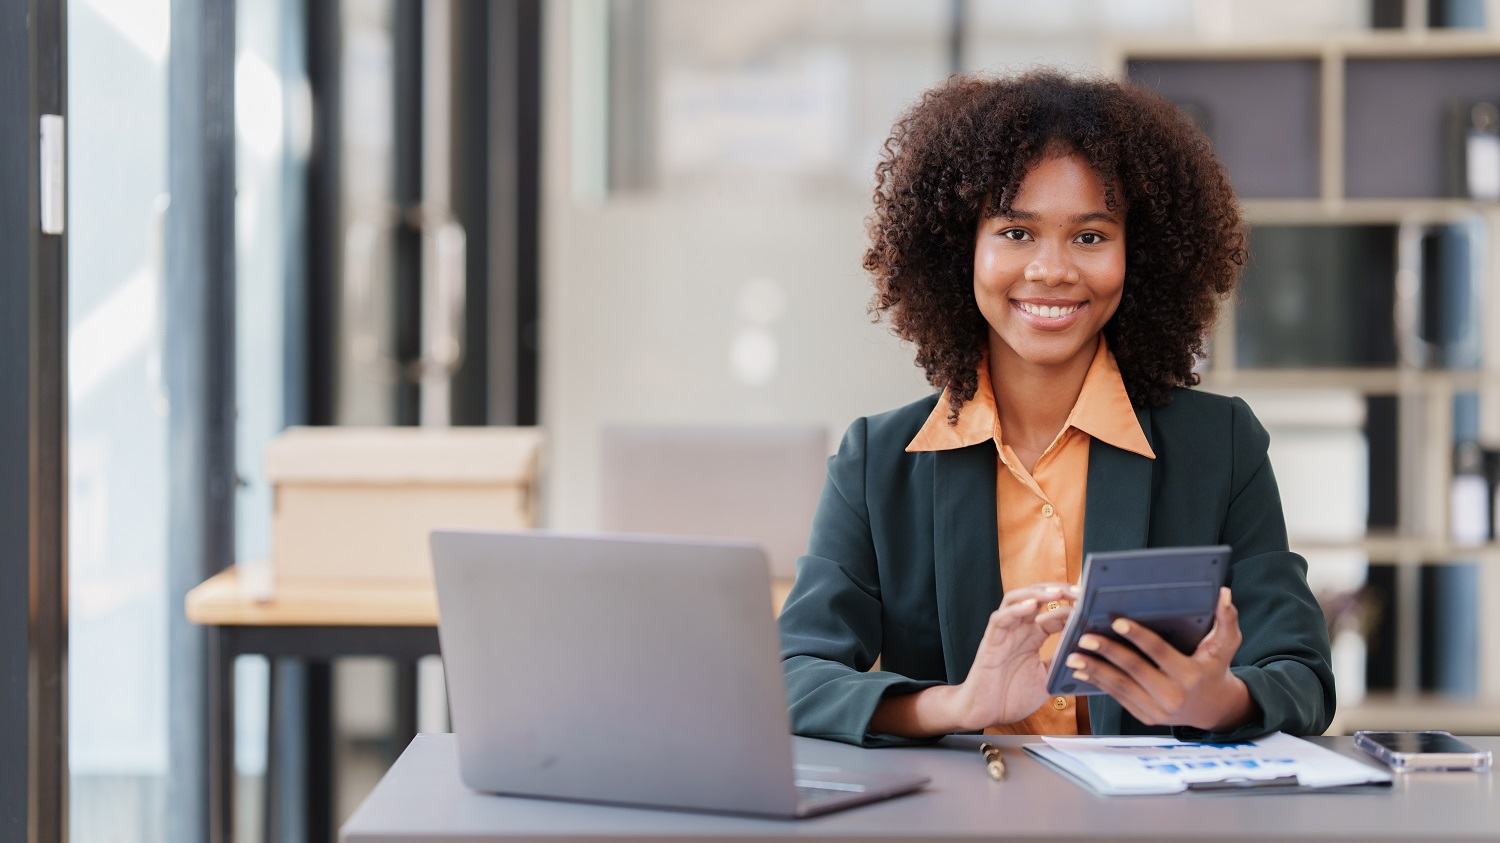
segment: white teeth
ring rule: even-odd
[[[1065,307],[1057,306],[1039,306],[1026,303],[1019,303],[1022,309],[1029,313],[1047,318],[1058,318],[1069,315],[1078,310],[1081,305],[1073,305]]]

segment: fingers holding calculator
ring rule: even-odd
[[[1089,682],[1110,695],[1141,722],[1150,725],[1184,725],[1211,731],[1232,728],[1250,717],[1252,703],[1244,683],[1232,674],[1229,667],[1242,639],[1230,590],[1223,586],[1215,612],[1215,624],[1190,655],[1182,652],[1146,625],[1124,617],[1113,620],[1111,628],[1123,641],[1088,632],[1078,639],[1078,650],[1068,655],[1066,666],[1072,669],[1074,678]]]

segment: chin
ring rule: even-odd
[[[1044,338],[1025,336],[1015,340],[1001,333],[1000,338],[1020,358],[1031,365],[1047,367],[1061,365],[1072,361],[1090,344],[1094,334],[1074,336]],[[1029,330],[1023,329],[1023,333],[1030,334]]]

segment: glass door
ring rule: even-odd
[[[167,840],[169,744],[168,701],[169,644],[168,566],[169,397],[163,373],[165,313],[163,241],[168,202],[168,65],[171,34],[169,0],[67,0],[68,19],[70,291],[68,306],[68,461],[70,835],[77,840]]]

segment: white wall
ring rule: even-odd
[[[868,194],[851,186],[846,194],[811,198],[764,192],[754,195],[635,195],[596,201],[575,198],[569,170],[568,4],[547,5],[545,149],[559,152],[545,156],[541,283],[541,422],[548,432],[544,523],[560,529],[590,529],[598,522],[597,456],[601,427],[613,423],[821,423],[830,430],[830,448],[854,417],[895,407],[930,393],[910,351],[865,313],[872,288],[860,265],[864,244],[863,222],[870,209]],[[736,344],[764,364],[757,351],[773,348],[776,362],[760,383],[753,364],[747,379],[733,361]]]
[[[795,205],[769,201],[655,200],[588,208],[570,203],[547,208],[547,259],[543,271],[542,422],[550,434],[545,522],[564,530],[595,527],[598,508],[597,450],[601,427],[610,423],[773,422],[822,423],[836,437],[854,417],[897,406],[932,392],[912,362],[911,351],[865,314],[871,288],[861,269],[863,204],[851,201]],[[776,363],[763,383],[744,378],[732,359],[737,343],[754,354],[757,344],[774,348]]]

